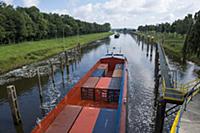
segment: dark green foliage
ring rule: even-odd
[[[16,43],[24,41],[37,40],[49,38],[53,38],[64,37],[79,34],[84,34],[101,32],[105,32],[110,30],[110,24],[106,23],[102,25],[95,23],[90,23],[77,20],[67,15],[52,14],[52,13],[49,14],[40,12],[38,8],[35,7],[25,8],[20,7],[14,8],[10,5],[6,5],[5,3],[1,2],[0,3],[0,44],[3,44]]]
[[[182,35],[186,35],[184,44],[182,50],[183,61],[184,61],[188,58],[195,58],[195,57],[199,59],[200,57],[200,11],[196,13],[194,17],[190,14],[189,14],[183,19],[182,20],[180,19],[177,20],[171,24],[167,23],[164,23],[156,25],[150,25],[140,26],[139,25],[138,30],[143,32],[150,31],[154,31],[163,33],[167,32],[173,33],[177,33]]]
[[[161,32],[161,33],[165,32],[169,33],[169,32],[173,33],[175,32],[179,34],[183,34],[182,35],[187,33],[189,27],[191,22],[193,19],[191,14],[188,14],[183,20],[179,19],[172,23],[173,24],[168,23],[164,23],[155,25],[150,25],[140,26],[139,25],[138,30],[143,32],[148,31],[152,31]]]
[[[193,22],[194,24],[192,25],[190,34],[188,36],[188,40],[186,46],[187,44],[187,51],[189,54],[196,55],[199,59],[200,57],[200,11],[196,13],[194,17],[194,22]]]

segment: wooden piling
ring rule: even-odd
[[[161,98],[160,96],[158,100],[159,91],[159,83],[160,77],[161,77],[159,73],[160,69],[159,55],[158,48],[158,44],[156,44],[155,57],[155,91],[154,89],[155,93],[155,98],[156,96],[155,102],[157,107],[156,114],[155,129],[154,133],[155,131],[155,133],[159,133],[163,132],[163,128],[165,116],[166,103],[163,99],[162,101],[162,96]],[[156,102],[157,101],[159,102]]]
[[[79,55],[81,52],[81,46],[79,42],[78,45]]]
[[[60,55],[60,64],[61,74],[63,85],[64,88],[64,66],[62,65],[64,65],[62,57]]]
[[[40,67],[38,67],[37,70],[38,83],[39,93],[40,103],[42,107],[43,104],[43,95],[41,82],[40,71]],[[45,116],[45,110],[41,108],[42,115]]]
[[[151,44],[154,44],[154,36],[152,36],[151,39],[150,43],[151,41]]]
[[[149,42],[147,44],[147,48],[146,55],[148,58],[149,52],[149,44],[150,46]]]
[[[72,72],[74,72],[74,63],[71,64]]]
[[[152,58],[153,49],[153,45],[151,45],[150,50],[150,55]]]
[[[54,73],[54,67],[51,61],[49,60],[51,72],[51,75],[50,73],[52,80],[53,85],[55,88],[55,84]]]
[[[159,102],[157,108],[156,116],[156,120],[155,131],[153,132],[158,133],[162,133],[163,131],[164,122],[165,116],[166,102],[162,101],[162,99],[159,99]]]
[[[77,48],[78,47],[74,47],[73,56],[73,61],[75,61],[76,60]]]
[[[160,80],[159,71],[160,71],[159,68],[159,58],[158,47],[156,43],[155,57],[155,66],[154,70],[155,68],[154,72],[155,86],[154,85],[155,89],[154,87],[155,98],[155,102],[154,106],[157,106],[157,101],[159,90],[159,78]]]
[[[63,78],[64,72],[63,60],[61,56],[60,56],[59,60],[60,58],[60,67],[62,76]]]
[[[16,125],[20,124],[22,122],[20,113],[19,108],[19,106],[17,98],[16,89],[14,85],[9,85],[11,86],[7,86],[8,98],[11,109],[12,114],[14,122]]]
[[[69,65],[67,65],[66,68],[67,75],[69,75]]]
[[[42,102],[43,96],[41,83],[40,72],[40,68],[37,68],[37,74],[38,80],[39,94],[41,102]]]
[[[65,51],[65,62],[66,66],[69,65],[69,60],[68,53],[69,52]]]
[[[147,44],[146,57],[150,56],[149,55],[149,45]]]
[[[144,48],[144,41],[142,41],[142,52]]]

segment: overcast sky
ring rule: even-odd
[[[178,18],[182,18],[189,13],[193,14],[199,10],[200,10],[200,0],[2,0],[7,3],[16,6],[24,6],[28,7],[33,5],[38,7],[42,12],[53,12],[61,14],[68,14],[76,18],[87,21],[92,22],[103,23],[108,22],[112,24],[112,28],[118,28],[122,27],[135,28],[140,25],[151,24],[155,24],[163,22],[172,22]]]

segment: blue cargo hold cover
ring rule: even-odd
[[[91,77],[103,77],[105,73],[105,70],[103,69],[97,69],[92,73]]]
[[[116,118],[116,114],[117,110],[111,109],[101,109],[101,110],[98,117],[96,122],[95,125],[94,130],[93,128],[93,133],[114,133],[115,131]]]
[[[121,83],[121,78],[115,77],[113,78],[112,79],[110,83],[109,88],[110,89],[120,89]]]
[[[123,69],[123,64],[116,64],[115,67],[115,69]]]

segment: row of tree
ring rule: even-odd
[[[154,31],[164,33],[162,32],[172,33],[176,33],[184,35],[186,35],[185,42],[183,48],[183,57],[186,58],[186,56],[191,55],[196,55],[199,59],[200,57],[200,11],[196,13],[195,12],[194,18],[192,14],[188,14],[184,19],[179,19],[175,21],[171,24],[169,23],[165,23],[154,25],[150,25],[140,26],[138,27],[138,31],[146,32],[147,31]]]
[[[183,54],[196,55],[199,59],[200,57],[200,11],[196,13],[195,14],[195,15],[193,19],[193,21],[189,29],[188,30],[188,36],[186,38],[183,49]]]
[[[143,32],[148,31],[152,31],[161,32],[161,33],[165,32],[169,33],[169,32],[173,33],[175,32],[181,34],[186,34],[190,25],[190,24],[193,20],[193,18],[191,14],[189,14],[183,19],[179,19],[173,22],[172,24],[168,23],[168,22],[155,25],[150,25],[140,26],[139,25],[138,30]]]
[[[38,40],[48,38],[53,38],[58,37],[69,36],[79,34],[85,34],[101,32],[105,32],[110,30],[110,25],[111,24],[107,23],[101,25],[96,23],[90,23],[74,19],[74,18],[68,15],[63,15],[48,13],[50,14],[40,12],[40,10],[34,6],[29,8],[25,8],[21,7],[14,8],[13,6],[0,2],[0,44],[18,43],[19,42],[33,40]]]

